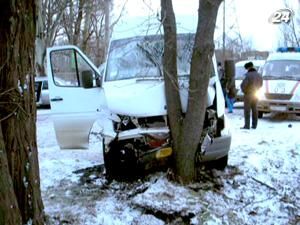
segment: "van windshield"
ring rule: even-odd
[[[150,36],[143,36],[125,39],[116,40],[111,43],[107,64],[106,75],[105,81],[111,81],[135,78],[145,78],[162,77],[162,63],[163,47],[164,43],[162,35],[154,35]],[[190,64],[194,41],[194,34],[177,34],[177,58],[178,76],[188,76],[190,72]],[[212,75],[215,75],[214,71]]]
[[[262,76],[269,79],[285,79],[300,80],[300,60],[275,60],[271,61],[267,61],[262,70]]]

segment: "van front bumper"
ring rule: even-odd
[[[222,137],[215,138],[213,139],[213,143],[207,147],[206,151],[205,151],[204,155],[202,155],[200,160],[203,162],[212,161],[217,160],[227,155],[230,149],[231,141],[231,135],[232,134],[228,133],[225,135],[220,136]]]
[[[258,111],[265,112],[276,112],[293,113],[300,113],[300,102],[281,101],[272,100],[260,100],[258,103],[257,107]]]

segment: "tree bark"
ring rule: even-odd
[[[14,192],[13,185],[8,166],[7,158],[4,141],[3,139],[1,125],[0,128],[0,204],[0,224],[13,224],[17,225],[22,224],[22,220],[15,193]]]
[[[75,26],[73,38],[73,43],[71,44],[75,45],[79,45],[80,44],[81,32],[81,27],[83,16],[83,11],[84,5],[87,3],[83,0],[79,0],[78,12],[75,22]]]
[[[183,116],[181,106],[179,91],[178,79],[177,72],[177,45],[176,22],[175,15],[173,9],[172,0],[161,0],[161,15],[163,24],[164,32],[164,43],[163,66],[163,71],[165,83],[165,90],[168,116],[170,129],[171,129],[171,135],[173,142],[173,150],[174,148],[173,156],[175,164],[175,169],[177,164],[177,160],[180,156],[179,155],[180,151],[177,151],[180,147],[181,140],[182,134],[181,135]],[[182,174],[177,174],[180,176]]]
[[[8,177],[7,185],[1,186],[1,195],[12,196],[8,202],[4,197],[5,204],[1,204],[1,210],[0,214],[8,215],[3,218],[4,224],[8,225],[13,224],[26,224],[30,222],[35,225],[44,224],[44,218],[43,205],[41,197],[38,158],[36,139],[36,114],[34,84],[34,51],[36,20],[36,16],[35,0],[24,0],[14,1],[6,0],[1,8],[0,19],[0,29],[2,33],[0,39],[0,60],[1,64],[0,71],[0,120],[1,130],[0,137],[3,137],[4,144],[1,155],[1,177]],[[15,221],[11,220],[12,210],[11,205],[14,209],[13,214]]]
[[[164,33],[164,53],[163,60],[165,83],[166,99],[167,103],[168,115],[173,143],[175,167],[175,172],[181,182],[188,183],[192,181],[195,177],[195,157],[202,131],[206,109],[207,99],[207,90],[212,67],[212,57],[214,53],[214,43],[213,39],[218,9],[222,0],[199,0],[198,21],[191,63],[189,87],[189,94],[187,111],[183,117],[182,113],[179,94],[176,59],[176,26],[175,17],[172,5],[172,0],[161,0],[162,14]]]
[[[111,1],[109,0],[104,0],[105,7],[104,8],[105,21],[104,34],[104,56],[106,60],[106,58],[109,42],[111,29],[110,28],[110,7]]]
[[[44,66],[44,62],[46,51],[45,41],[44,34],[43,29],[44,31],[44,25],[42,15],[42,8],[41,10],[42,4],[42,0],[36,0],[36,3],[38,16],[36,28],[36,32],[35,49],[36,49],[35,56],[35,63],[36,75],[39,76],[46,76],[46,71]]]

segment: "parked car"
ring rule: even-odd
[[[262,66],[264,65],[265,61],[266,60],[245,60],[237,62],[236,61],[235,68],[235,84],[237,92],[236,97],[236,101],[243,101],[244,97],[244,95],[242,91],[240,86],[242,82],[242,81],[245,77],[245,75],[247,71],[244,67],[245,63],[249,62],[249,61],[253,62],[254,66],[256,69],[256,70],[260,72]]]
[[[164,86],[164,80],[162,74],[163,37],[159,35],[149,35],[115,40],[111,42],[104,74],[99,83],[100,72],[83,53],[76,46],[68,46],[52,47],[47,50],[48,74],[54,126],[58,142],[61,148],[88,148],[89,133],[95,120],[99,119],[102,127],[104,160],[107,173],[113,175],[133,172],[151,167],[157,163],[170,157],[172,153],[170,132],[168,124]],[[208,88],[207,107],[203,132],[199,140],[198,159],[202,162],[215,161],[219,168],[226,168],[231,141],[231,135],[225,113],[225,105],[221,87],[217,72],[215,57],[211,60],[212,71]],[[194,34],[178,34],[178,66],[180,93],[182,108],[185,113],[187,106],[190,62],[193,46]]]
[[[258,95],[259,100],[258,105],[259,117],[262,118],[264,113],[275,112],[292,113],[300,115],[300,90],[299,86],[300,80],[300,48],[294,48],[278,48],[277,52],[270,54],[266,61],[262,71],[263,81],[263,87],[259,90]]]
[[[48,78],[46,77],[35,77],[35,91],[36,103],[37,107],[50,107],[49,93],[48,84]]]

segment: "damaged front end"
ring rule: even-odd
[[[152,169],[164,168],[168,164],[172,154],[170,131],[168,125],[167,116],[156,116],[143,118],[139,118],[124,116],[120,116],[121,120],[120,122],[114,122],[114,128],[117,134],[115,138],[104,146],[104,160],[107,174],[114,177],[119,176],[139,174]],[[221,136],[221,131],[224,127],[223,119],[218,119],[216,110],[209,106],[206,111],[205,121],[202,135],[199,138],[199,145],[196,157],[197,161],[205,161],[205,155],[215,138]]]
[[[114,128],[117,134],[115,138],[109,143],[105,145],[104,152],[104,159],[107,173],[114,176],[129,174],[137,174],[141,172],[160,165],[165,164],[172,152],[170,140],[170,132],[167,123],[167,116],[156,116],[143,118],[139,118],[124,116],[120,116],[121,120],[120,122],[114,122]]]
[[[116,135],[111,140],[105,139],[104,154],[105,165],[107,173],[117,177],[126,174],[135,174],[153,168],[157,169],[159,165],[164,164],[172,157],[172,143],[167,116],[167,110],[162,64],[162,57],[164,44],[162,36],[158,35],[150,36],[139,36],[131,38],[115,40],[111,42],[106,68],[104,87],[108,108],[120,117],[120,122],[113,122],[113,129]],[[229,150],[231,138],[230,134],[223,135],[225,129],[225,105],[220,82],[217,75],[216,61],[213,55],[211,62],[211,71],[209,84],[207,88],[207,107],[203,129],[203,133],[199,136],[199,144],[196,159],[201,162],[216,160],[227,156]],[[178,34],[177,39],[178,49],[177,53],[178,83],[182,112],[186,113],[188,104],[190,61],[193,50],[194,34]]]

